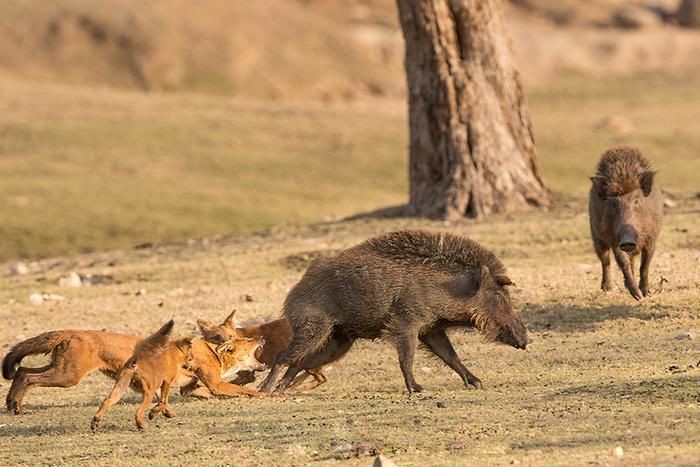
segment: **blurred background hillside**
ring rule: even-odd
[[[407,133],[402,38],[394,0],[200,0],[105,1],[101,0],[3,0],[0,9],[0,259],[32,258],[267,228],[282,222],[306,222],[337,218],[406,202]],[[582,200],[598,154],[608,145],[623,142],[641,145],[660,168],[661,181],[669,190],[684,194],[700,188],[700,8],[677,15],[679,1],[567,0],[514,0],[506,5],[508,26],[534,120],[536,140],[549,186],[560,194]]]

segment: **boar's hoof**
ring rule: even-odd
[[[635,285],[637,284],[626,284],[627,288],[631,294],[636,300],[640,300],[643,296],[641,290]]]
[[[644,297],[647,297],[651,295],[651,292],[647,284],[641,282],[639,287]]]
[[[607,292],[611,290],[612,288],[612,286],[610,282],[609,281],[607,282],[602,282],[601,285],[601,289],[603,292]]]
[[[419,384],[414,382],[413,384],[412,382],[412,392],[414,392],[419,393],[424,391],[424,388]]]
[[[468,383],[476,389],[483,390],[484,388],[482,382],[479,380],[474,380],[476,381],[471,381]]]

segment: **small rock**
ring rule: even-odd
[[[662,23],[662,19],[657,13],[646,7],[639,5],[628,5],[617,10],[613,17],[613,21],[616,26],[629,29],[635,29],[652,27],[660,25]]]
[[[436,405],[439,408],[446,408],[446,406],[444,402],[440,401],[438,401]]]
[[[43,303],[44,299],[43,298],[43,294],[39,293],[32,293],[29,297],[29,303],[33,305],[37,305]]]
[[[76,272],[72,271],[69,275],[65,277],[61,277],[58,282],[58,285],[62,287],[71,287],[76,288],[82,286],[82,281],[80,276]]]
[[[43,293],[43,300],[46,301],[61,301],[65,300],[65,297],[55,294]]]
[[[516,459],[512,459],[510,462],[511,465],[519,465],[520,463],[520,461]]]
[[[613,115],[602,118],[596,126],[596,128],[610,131],[618,135],[626,135],[630,133],[635,129],[631,122],[626,118],[621,116]]]
[[[695,339],[696,335],[696,333],[691,331],[686,331],[688,332],[683,332],[679,334],[677,334],[674,338],[677,340],[691,340]]]
[[[664,207],[669,208],[674,208],[677,206],[677,202],[667,198],[666,197],[663,201],[663,203]]]
[[[246,302],[252,302],[254,301],[254,297],[250,294],[244,294],[243,296],[243,300]]]
[[[23,334],[19,334],[15,336],[15,339],[18,341],[22,341],[26,340],[26,336]]]
[[[619,446],[618,446],[614,448],[613,453],[616,457],[621,458],[623,457],[624,453],[623,448]]]
[[[374,460],[373,467],[396,467],[396,464],[392,461],[386,457],[382,455],[378,455]]]
[[[10,270],[10,274],[13,275],[25,275],[29,272],[28,268],[26,264],[22,262],[18,262],[11,266]]]
[[[147,293],[146,289],[144,289],[142,288],[135,292],[135,295],[138,296],[145,295]]]

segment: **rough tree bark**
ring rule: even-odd
[[[408,214],[433,218],[452,219],[465,216],[476,217],[492,213],[513,211],[550,204],[550,195],[545,186],[536,153],[530,121],[519,78],[503,23],[503,6],[499,0],[397,0],[399,14],[406,45],[405,66],[407,72],[410,134],[410,196]]]

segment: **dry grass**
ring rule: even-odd
[[[164,242],[208,235],[264,229],[283,222],[306,222],[353,214],[406,202],[407,130],[405,103],[389,99],[332,105],[315,103],[281,103],[180,94],[141,94],[104,89],[25,83],[9,80],[0,85],[0,218],[0,259],[48,257],[54,255],[128,247],[146,242]],[[660,170],[659,179],[665,188],[680,192],[698,189],[700,133],[700,87],[696,78],[646,75],[633,78],[597,80],[572,74],[550,86],[531,89],[528,96],[541,160],[550,188],[567,195],[584,195],[599,154],[611,144],[628,143],[641,146]],[[627,133],[600,125],[609,116],[627,121]]]
[[[256,320],[276,315],[287,290],[299,279],[299,271],[285,267],[289,255],[344,248],[378,232],[416,226],[469,235],[495,250],[508,266],[517,285],[512,296],[529,327],[534,342],[525,352],[485,342],[477,333],[455,333],[452,340],[469,367],[486,383],[486,391],[465,390],[452,372],[423,353],[417,357],[416,374],[428,393],[411,398],[406,397],[394,351],[384,342],[360,342],[347,357],[328,370],[330,382],[310,394],[290,394],[286,399],[197,401],[173,398],[178,417],[172,420],[159,419],[143,434],[134,428],[135,394],[110,412],[100,433],[89,433],[89,420],[112,383],[101,375],[90,376],[80,386],[69,389],[39,389],[28,395],[26,416],[0,415],[0,463],[178,464],[231,463],[246,465],[349,461],[358,465],[368,465],[367,453],[376,448],[403,465],[509,463],[560,464],[619,463],[612,450],[621,445],[624,463],[692,465],[700,457],[698,391],[700,350],[697,340],[675,340],[679,333],[699,330],[700,200],[690,197],[668,212],[659,250],[651,272],[654,283],[668,279],[662,292],[637,303],[622,288],[621,274],[616,271],[615,290],[605,296],[598,291],[599,272],[589,239],[584,204],[576,199],[550,212],[494,218],[484,222],[465,221],[449,225],[404,219],[368,220],[280,228],[262,235],[250,235],[143,250],[117,251],[41,261],[35,274],[0,279],[0,310],[2,351],[21,338],[54,328],[103,328],[142,333],[173,317],[183,333],[194,331],[193,318],[219,319],[236,306],[241,320]],[[113,275],[117,284],[60,290],[54,282],[69,270]],[[39,306],[26,305],[27,294],[38,289],[65,294],[67,301]],[[242,294],[252,294],[254,302],[246,302]],[[133,295],[143,287],[146,295]]]

